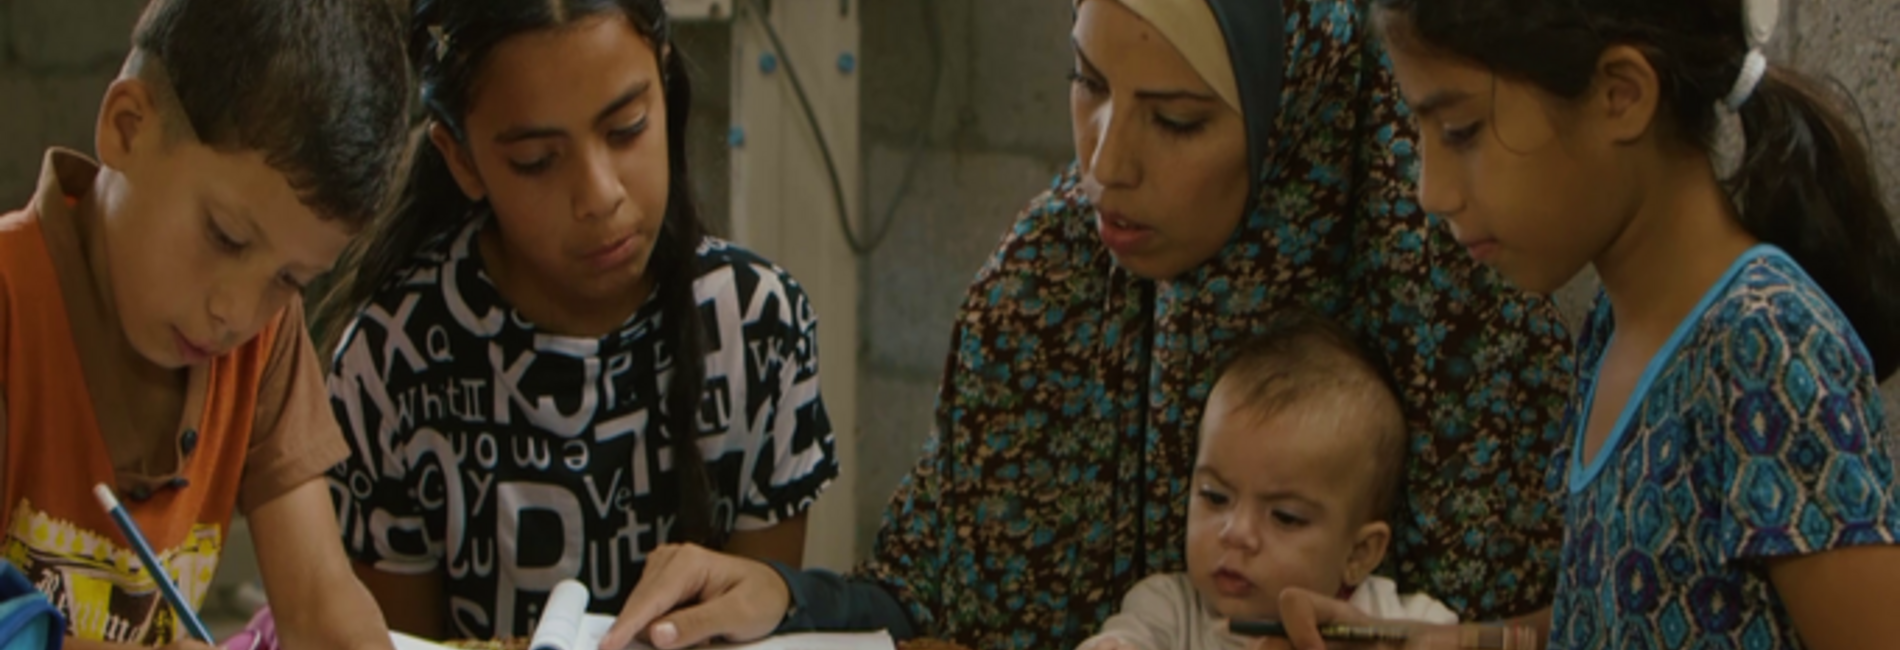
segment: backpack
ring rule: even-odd
[[[65,622],[53,604],[27,580],[25,576],[9,562],[0,559],[0,650],[59,650],[64,640]]]

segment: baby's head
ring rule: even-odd
[[[1361,583],[1384,558],[1391,534],[1385,521],[1397,501],[1407,443],[1401,409],[1379,365],[1358,347],[1351,334],[1323,319],[1300,311],[1277,317],[1264,335],[1245,345],[1223,369],[1207,402],[1200,432],[1187,537],[1187,566],[1195,587],[1220,615],[1232,618],[1277,618],[1277,597],[1285,587],[1299,587],[1330,596]]]

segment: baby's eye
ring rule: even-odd
[[[1199,497],[1211,505],[1216,506],[1223,506],[1230,502],[1227,495],[1211,489],[1204,489],[1198,492]]]

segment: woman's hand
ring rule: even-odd
[[[1127,642],[1118,636],[1110,635],[1100,635],[1087,640],[1079,646],[1076,650],[1142,650],[1136,646]]]
[[[690,545],[670,545],[659,548],[648,557],[644,573],[611,629],[598,646],[602,650],[621,650],[640,635],[659,650],[673,650],[716,638],[740,642],[756,640],[772,634],[791,607],[789,589],[781,576],[770,565],[754,560],[720,553]]]

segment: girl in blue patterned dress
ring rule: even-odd
[[[1429,647],[1596,648],[1890,648],[1900,636],[1900,499],[1885,442],[1877,383],[1900,364],[1900,249],[1863,144],[1828,98],[1797,74],[1768,63],[1762,52],[1778,12],[1774,2],[1731,0],[1376,0],[1378,18],[1403,95],[1419,120],[1423,152],[1420,204],[1443,218],[1470,252],[1528,290],[1551,291],[1591,264],[1605,288],[1578,341],[1578,384],[1568,415],[1568,449],[1553,466],[1551,488],[1565,496],[1566,538],[1553,610],[1506,628],[1431,629]],[[1305,594],[1289,594],[1281,609],[1302,648],[1320,648],[1308,619],[1351,620],[1351,611]],[[1745,144],[1738,170],[1724,178],[1711,160],[1725,119],[1738,118]]]

